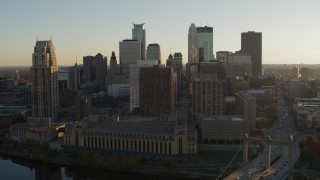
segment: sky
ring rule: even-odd
[[[51,36],[56,52],[58,65],[73,65],[76,61],[81,65],[83,56],[94,55],[101,53],[109,59],[113,50],[119,57],[119,42],[132,36],[133,23],[145,23],[147,45],[153,43],[157,43],[161,46],[162,63],[164,63],[170,53],[182,52],[184,64],[187,62],[188,30],[192,22],[197,26],[213,26],[213,51],[236,51],[241,49],[241,32],[253,31],[262,32],[262,64],[320,64],[320,0],[314,0],[196,0],[83,0],[60,0],[50,1],[30,0],[26,1],[16,0],[2,1],[0,3],[0,66],[30,66],[32,61],[32,54],[36,40],[49,40]]]

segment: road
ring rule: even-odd
[[[258,155],[255,159],[249,162],[244,164],[238,169],[228,176],[226,179],[282,179],[288,176],[288,169],[289,171],[288,163],[288,159],[289,155],[288,152],[288,148],[286,145],[282,145],[272,145],[271,150],[271,161],[273,164],[267,169],[265,165],[265,158],[266,148],[264,148],[263,152]],[[296,138],[300,135],[296,132],[292,118],[288,112],[288,107],[284,104],[282,89],[278,88],[277,100],[278,102],[278,113],[279,121],[277,121],[271,129],[264,129],[265,137],[269,137],[274,140],[278,140],[287,141],[291,138],[293,139],[293,165],[297,162],[300,156],[299,144]]]

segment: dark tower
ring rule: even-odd
[[[262,73],[262,34],[261,32],[249,31],[247,32],[241,33],[241,51],[244,52],[245,52],[251,55],[252,63],[252,74],[256,76],[263,74]]]

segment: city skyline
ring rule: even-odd
[[[0,55],[1,66],[31,66],[30,59],[33,48],[31,44],[37,39],[42,40],[52,39],[55,45],[59,65],[71,65],[76,62],[81,63],[83,56],[93,55],[100,53],[109,58],[111,52],[115,51],[119,57],[119,41],[131,37],[132,23],[145,23],[146,35],[146,44],[158,43],[161,47],[162,63],[170,53],[182,52],[184,65],[188,60],[188,29],[192,22],[197,26],[206,26],[213,27],[213,52],[222,51],[236,51],[241,49],[241,33],[249,31],[263,32],[262,55],[262,64],[318,64],[320,56],[318,43],[320,39],[318,33],[320,26],[315,23],[320,15],[316,8],[320,5],[319,1],[310,1],[306,2],[294,1],[244,1],[240,2],[234,1],[225,2],[221,1],[201,1],[203,3],[179,1],[171,2],[167,1],[155,2],[144,1],[134,2],[122,0],[120,1],[96,1],[89,3],[84,1],[70,2],[23,2],[13,1],[0,3],[0,17],[2,24],[1,32]]]

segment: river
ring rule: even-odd
[[[27,161],[15,159],[11,159],[3,156],[2,158],[0,155],[0,179],[3,180],[65,180],[102,180],[109,179],[141,180],[159,180],[164,179],[168,180],[172,179],[184,179],[182,178],[173,178],[153,176],[140,174],[129,173],[110,171],[95,169],[83,168],[73,167],[69,167],[49,166],[41,164],[31,163]]]

